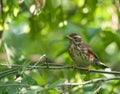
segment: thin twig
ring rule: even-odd
[[[84,82],[72,83],[65,83],[58,85],[61,86],[74,86],[85,85],[94,83],[102,81],[100,82],[103,82],[111,80],[120,80],[120,77],[113,77],[111,78],[103,78],[95,79]]]
[[[15,74],[18,73],[18,68],[13,68],[11,69],[10,69],[0,72],[0,79],[5,77],[11,74]]]
[[[50,69],[76,69],[84,71],[88,71],[89,70],[89,72],[101,73],[108,74],[119,74],[120,76],[120,72],[116,71],[111,71],[99,70],[95,70],[91,69],[90,71],[88,68],[73,66],[67,66],[63,65],[59,66],[55,65],[51,65],[48,67],[45,65],[41,66],[36,66],[34,67],[30,66],[29,65],[28,70],[35,69],[47,69],[45,68]]]
[[[27,87],[31,86],[28,84],[1,84],[0,87],[5,87],[16,86]]]
[[[25,71],[29,70],[38,69],[74,69],[84,71],[88,71],[89,70],[89,72],[100,73],[109,74],[113,74],[120,75],[120,72],[116,71],[112,71],[98,70],[92,70],[94,69],[88,70],[90,69],[82,67],[74,66],[60,65],[59,65],[52,63],[46,63],[48,64],[44,64],[40,66],[28,66]],[[5,71],[0,72],[0,79],[11,74],[19,73],[18,72],[19,68],[23,67],[21,66],[23,65],[13,65],[15,68],[15,66],[18,68],[14,69],[9,69]],[[9,66],[6,64],[7,65],[4,64],[0,64],[1,66],[5,65],[3,66]]]
[[[114,77],[110,78],[102,78],[94,79],[84,82],[70,83],[63,83],[58,85],[58,87],[65,86],[73,86],[73,87],[77,86],[90,84],[99,82],[103,82],[113,80],[120,80],[120,77]],[[17,86],[28,87],[32,85],[27,84],[1,84],[0,87],[6,87],[13,86]]]
[[[46,62],[46,58],[47,58],[45,54],[41,56],[40,56],[38,61],[33,65],[36,66],[41,62]]]

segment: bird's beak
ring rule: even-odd
[[[69,36],[66,36],[66,38],[70,39],[68,40],[73,40],[73,38]]]

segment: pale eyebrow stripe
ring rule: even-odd
[[[80,36],[76,36],[74,37],[81,38]]]

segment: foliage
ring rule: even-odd
[[[119,64],[120,60],[119,56],[120,56],[120,25],[119,20],[120,22],[120,8],[118,0],[45,0],[38,0],[41,2],[37,2],[37,0],[10,0],[12,1],[6,0],[2,0],[4,7],[4,12],[5,13],[1,14],[2,19],[0,21],[0,30],[3,30],[1,47],[3,48],[4,52],[1,51],[0,60],[3,56],[3,54],[7,54],[4,61],[0,61],[0,64],[8,64],[9,61],[10,64],[17,64],[22,65],[18,73],[20,74],[16,74],[5,77],[0,80],[0,94],[18,94],[18,92],[21,94],[36,94],[34,93],[43,94],[57,94],[61,93],[70,94],[75,94],[86,93],[84,94],[93,93],[98,84],[92,84],[83,86],[71,87],[58,87],[59,84],[67,82],[80,82],[91,79],[103,77],[105,76],[95,73],[90,73],[89,77],[84,74],[80,74],[80,72],[70,69],[58,69],[54,70],[46,69],[37,69],[29,71],[24,71],[28,65],[34,65],[36,61],[38,61],[39,57],[46,54],[49,62],[57,64],[75,65],[71,59],[67,51],[68,49],[68,41],[65,37],[71,33],[76,32],[81,35],[86,42],[91,46],[99,57],[101,61],[102,61],[108,65],[114,70],[120,71],[120,66]],[[103,83],[102,86],[98,92],[102,94],[111,93],[117,94],[120,89],[120,81],[110,81],[107,83]],[[0,70],[1,72],[9,68],[6,66],[0,66]],[[37,6],[35,10],[31,12],[33,8],[33,4]],[[4,23],[4,30],[3,27],[2,20]],[[4,87],[5,84],[10,84]],[[9,85],[13,85],[12,87]],[[7,62],[6,60],[8,58]]]

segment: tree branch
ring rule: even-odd
[[[65,83],[58,85],[61,86],[74,86],[85,85],[94,83],[99,82],[103,82],[111,80],[120,80],[120,77],[114,77],[110,78],[103,78],[95,79],[84,82],[72,83]]]
[[[40,66],[31,66],[25,67],[27,68],[23,71],[27,71],[37,69],[75,69],[84,71],[88,71],[88,69],[83,67],[74,66],[60,65],[61,64],[57,65],[59,64],[50,63],[48,64],[44,64]],[[58,87],[65,86],[73,86],[73,87],[81,85],[93,84],[94,83],[101,82],[101,83],[112,80],[120,80],[120,77],[112,77],[110,78],[103,78],[93,79],[88,81],[75,83],[64,83],[58,84]],[[21,65],[12,65],[13,68],[0,72],[0,79],[9,75],[12,74],[18,73],[19,69],[23,66]],[[100,73],[113,74],[120,74],[120,72],[114,71],[106,72],[108,71],[100,70],[90,70],[90,72]],[[0,85],[0,87],[2,86],[6,87],[7,86],[20,86],[27,87],[31,85],[25,84],[2,84],[4,85]],[[0,64],[2,66],[9,66],[6,64]]]
[[[113,77],[111,78],[100,78],[87,81],[83,82],[71,83],[66,83],[66,82],[58,85],[58,87],[65,86],[72,86],[76,87],[74,86],[85,85],[99,82],[103,82],[113,80],[120,80],[120,77]],[[2,86],[6,87],[13,86],[17,86],[28,87],[32,85],[28,84],[20,84],[14,83],[16,84],[1,84],[0,87],[4,87]]]
[[[95,70],[82,67],[74,66],[61,65],[55,64],[45,64],[41,66],[30,66],[29,65],[28,70],[35,69],[47,69],[45,68],[50,69],[75,69],[84,71],[88,71],[89,69],[89,72],[101,73],[108,74],[119,74],[120,76],[120,72],[116,71],[111,71],[99,70]]]
[[[28,84],[20,84],[14,83],[16,84],[1,84],[0,87],[4,87],[17,86],[26,87],[30,87],[30,85]]]
[[[5,77],[11,74],[19,73],[18,72],[19,69],[17,68],[12,68],[1,72],[0,73],[0,79]]]
[[[84,71],[88,71],[89,70],[89,72],[100,73],[109,74],[113,74],[120,75],[120,72],[116,71],[111,71],[99,70],[95,70],[91,69],[90,71],[90,69],[82,67],[75,66],[61,65],[56,64],[52,63],[47,63],[49,64],[45,64],[38,66],[31,66],[25,67],[27,68],[23,71],[29,70],[38,69],[75,69]],[[0,79],[11,74],[13,74],[18,73],[19,69],[23,66],[21,65],[13,65],[11,66],[15,68],[10,69],[0,72]],[[8,64],[0,64],[0,66],[8,66]]]

